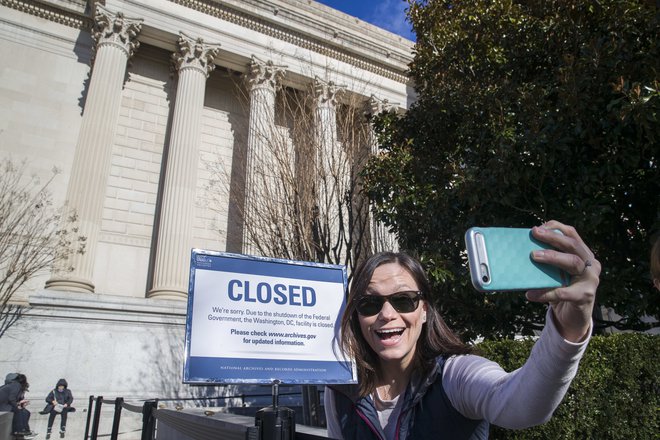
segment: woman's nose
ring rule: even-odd
[[[390,320],[394,319],[398,316],[398,312],[393,308],[389,301],[385,301],[383,305],[379,314],[380,317],[385,320]]]

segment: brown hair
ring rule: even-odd
[[[430,295],[430,285],[424,270],[419,261],[404,253],[382,252],[373,255],[358,267],[354,275],[349,292],[347,304],[341,323],[341,332],[340,347],[344,354],[355,359],[359,381],[359,394],[364,397],[374,391],[377,379],[380,374],[380,359],[370,346],[362,334],[356,307],[357,300],[366,292],[375,269],[383,264],[392,263],[398,264],[408,271],[415,281],[424,298],[428,305],[426,313],[427,319],[416,345],[414,362],[418,368],[427,371],[433,366],[435,358],[440,355],[466,354],[471,352],[471,348],[466,345],[451,331],[435,308],[429,303]]]

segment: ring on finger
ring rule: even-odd
[[[592,266],[592,265],[591,261],[587,259],[584,263],[584,267],[580,274],[578,275],[580,276],[584,275],[588,268]]]

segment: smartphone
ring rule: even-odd
[[[551,248],[551,246],[535,239],[531,233],[531,229],[519,228],[489,227],[473,227],[466,232],[465,238],[472,284],[477,290],[486,292],[527,290],[553,288],[567,286],[570,281],[570,276],[564,271],[554,266],[535,262],[531,257],[531,251]]]

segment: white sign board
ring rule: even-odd
[[[192,249],[186,332],[186,354],[183,379],[185,383],[272,383],[275,379],[285,383],[311,384],[356,383],[354,363],[341,357],[337,344],[339,325],[345,305],[346,271],[344,266],[257,257]]]

